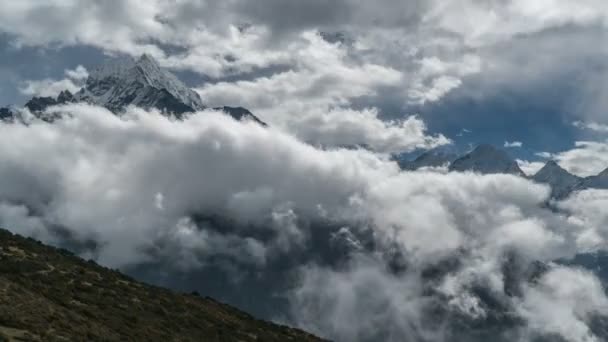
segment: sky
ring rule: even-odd
[[[583,253],[607,251],[607,190],[587,190],[558,201],[549,198],[549,188],[517,176],[401,171],[389,155],[397,153],[415,154],[438,147],[464,152],[483,142],[506,149],[530,175],[551,159],[578,176],[592,176],[608,168],[608,115],[604,112],[608,97],[608,4],[598,0],[503,0],[375,0],[255,0],[45,1],[25,0],[0,3],[0,105],[22,105],[33,96],[54,96],[64,89],[78,91],[94,67],[112,58],[148,54],[194,89],[208,106],[245,106],[270,126],[237,121],[209,109],[178,122],[153,111],[130,107],[122,118],[94,105],[74,104],[48,109],[68,116],[51,124],[34,119],[26,124],[0,124],[0,226],[68,248],[110,267],[117,267],[140,279],[189,292],[195,289],[269,319],[295,325],[338,341],[483,341],[489,337],[460,329],[457,322],[490,324],[490,336],[503,341],[527,341],[558,336],[569,342],[601,341],[594,322],[608,317],[608,301],[601,278],[592,272],[555,262]],[[515,316],[512,330],[491,326],[502,311]],[[539,261],[549,266],[537,270]]]

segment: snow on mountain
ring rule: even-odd
[[[137,60],[130,58],[121,59],[101,66],[93,70],[87,79],[85,87],[74,96],[79,101],[84,101],[103,106],[115,112],[122,111],[128,104],[148,109],[155,108],[178,115],[203,109],[205,108],[199,95],[185,85],[171,73],[163,69],[159,65],[151,56],[144,54]]]
[[[546,163],[544,167],[535,174],[531,179],[536,182],[546,184],[552,187],[552,197],[557,198],[564,198],[583,180],[579,177],[571,174],[560,166],[555,161],[551,160]]]
[[[155,108],[180,118],[186,113],[202,110],[206,108],[198,94],[189,88],[170,72],[162,68],[151,56],[144,54],[137,60],[130,57],[113,60],[94,69],[89,75],[83,88],[74,95],[67,91],[61,92],[57,98],[49,97],[34,97],[24,105],[36,116],[46,121],[51,122],[58,118],[58,114],[49,114],[44,111],[49,107],[63,104],[77,102],[85,102],[105,107],[115,113],[120,113],[128,106],[135,106],[147,109]],[[213,109],[222,111],[238,120],[251,120],[260,124],[266,125],[247,109],[240,107],[223,106]],[[15,111],[8,108],[0,108],[0,120],[6,122],[14,122],[20,120],[16,116]]]
[[[493,146],[485,144],[480,145],[471,152],[457,159],[450,165],[449,170],[462,172],[467,171],[471,171],[486,174],[507,173],[522,176],[526,176],[519,167],[516,161],[509,156],[506,152]]]

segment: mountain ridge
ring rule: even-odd
[[[506,151],[488,144],[480,144],[471,151],[460,156],[442,151],[431,150],[423,153],[413,160],[405,160],[398,156],[395,160],[403,170],[415,170],[430,167],[440,167],[448,165],[448,172],[475,172],[483,174],[511,174],[527,178],[538,183],[550,185],[551,190],[551,198],[558,199],[566,198],[572,193],[588,189],[608,189],[608,168],[596,175],[584,178],[574,175],[563,168],[554,160],[547,161],[543,167],[533,175],[526,175],[519,166],[516,160],[509,156]]]
[[[24,105],[30,112],[44,121],[51,122],[59,117],[46,115],[45,111],[48,107],[72,103],[83,102],[105,107],[116,114],[120,114],[129,106],[141,107],[147,110],[157,109],[166,115],[171,115],[183,120],[186,114],[207,109],[200,97],[197,93],[188,87],[169,71],[162,68],[152,56],[145,54],[136,60],[130,57],[111,60],[93,69],[87,78],[83,87],[73,95],[67,90],[62,91],[57,97],[48,97],[34,96]],[[213,109],[222,111],[238,120],[251,120],[265,126],[267,125],[250,111],[242,107],[222,106]],[[7,122],[20,121],[18,110],[4,107],[0,109],[0,120]]]
[[[550,185],[552,198],[562,198],[570,194],[573,190],[582,180],[582,178],[574,175],[563,169],[555,160],[549,160],[541,169],[530,178],[536,182]]]
[[[270,342],[295,341],[322,341],[322,339],[300,330],[256,319],[240,310],[206,297],[200,297],[197,293],[183,294],[138,282],[120,272],[102,267],[91,261],[84,261],[66,250],[46,246],[36,240],[15,235],[5,229],[0,229],[0,341],[63,341],[67,340],[106,341],[222,341],[231,342],[266,341]]]
[[[516,161],[511,158],[506,152],[491,145],[487,144],[479,144],[474,150],[455,160],[449,165],[449,171],[469,171],[478,172],[484,174],[506,173],[524,176],[525,174],[519,167]]]

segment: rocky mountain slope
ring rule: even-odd
[[[34,240],[21,237],[0,229],[0,341],[243,341],[321,341],[321,339],[299,330],[259,320],[232,307],[195,294],[182,294],[140,283],[120,273],[83,260],[66,251],[46,246]]]
[[[582,180],[581,178],[571,174],[560,166],[554,161],[550,159],[536,174],[531,177],[532,180],[539,183],[547,184],[551,187],[552,193],[552,197],[557,198],[561,198],[565,197],[575,189],[576,187]]]

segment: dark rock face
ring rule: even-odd
[[[241,107],[234,107],[224,106],[222,107],[218,107],[213,109],[223,111],[231,116],[237,120],[252,120],[264,126],[268,125],[262,121],[258,118],[255,115],[245,108]]]
[[[571,174],[559,166],[555,161],[551,160],[545,164],[546,165],[531,178],[536,182],[546,184],[551,187],[551,194],[553,198],[565,198],[582,180],[581,178]]]
[[[57,105],[58,103],[57,99],[50,97],[34,97],[26,103],[25,106],[27,108],[33,113],[36,113],[44,111],[46,109],[51,106]]]
[[[5,122],[14,122],[15,118],[15,114],[11,109],[6,107],[2,107],[1,109],[0,107],[0,121]]]
[[[32,114],[37,117],[45,121],[50,122],[54,121],[60,117],[60,115],[55,113],[51,114],[45,113],[48,108],[53,106],[66,104],[76,102],[76,100],[73,95],[68,90],[64,90],[56,98],[50,97],[34,97],[25,104],[25,108],[29,109]]]

